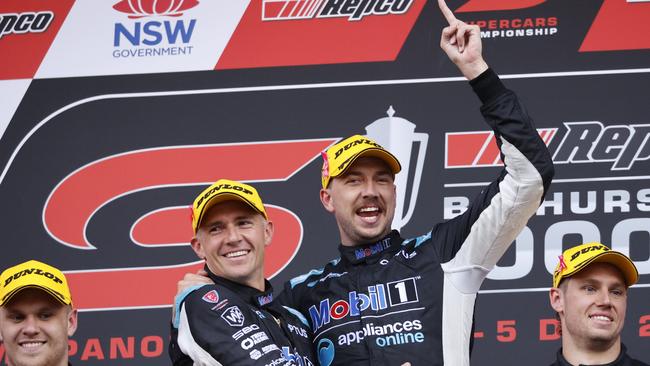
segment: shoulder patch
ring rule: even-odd
[[[402,244],[402,246],[404,246],[408,245],[413,241],[415,240],[415,243],[414,248],[416,248],[421,245],[421,244],[427,240],[431,239],[432,235],[432,231],[429,231],[429,232],[425,234],[418,237],[405,240]]]
[[[178,315],[181,309],[181,305],[190,293],[204,286],[207,286],[207,284],[201,284],[203,285],[198,285],[187,288],[177,295],[174,300],[174,312],[173,310],[174,315],[173,324],[174,328],[178,328],[180,321]]]
[[[318,269],[314,269],[302,275],[298,276],[294,278],[289,281],[292,289],[296,286],[304,282],[309,278],[313,276],[319,276],[323,274],[324,270],[325,267],[323,267]],[[337,258],[327,263],[334,266],[338,264],[340,262],[340,258]]]
[[[209,303],[213,303],[215,304],[219,302],[219,295],[217,291],[215,290],[211,290],[203,295],[202,300],[207,302]]]
[[[299,319],[304,325],[308,327],[310,326],[307,321],[307,320],[303,315],[302,313],[295,309],[287,306],[283,306],[287,311]]]

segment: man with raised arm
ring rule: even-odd
[[[409,361],[413,365],[469,365],[470,342],[475,298],[483,280],[538,208],[550,184],[554,172],[550,154],[516,95],[505,87],[483,59],[479,28],[457,20],[443,0],[439,0],[439,6],[449,24],[442,32],[441,47],[466,78],[482,103],[481,111],[486,122],[495,133],[505,167],[495,180],[475,197],[465,213],[449,221],[435,224],[430,232],[407,240],[391,229],[396,203],[394,177],[401,169],[400,163],[391,153],[369,138],[356,135],[335,144],[324,153],[320,198],[325,209],[335,216],[340,236],[340,257],[287,283],[280,300],[303,313],[308,319],[314,334],[314,345],[321,365],[394,365]],[[184,282],[201,281],[200,276],[186,275]]]

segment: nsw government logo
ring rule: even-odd
[[[126,21],[115,23],[114,28],[113,47],[114,45],[113,58],[122,58],[161,57],[191,55],[194,47],[191,43],[192,36],[197,23],[197,19],[188,19],[184,18],[184,12],[193,8],[200,3],[196,0],[169,0],[165,1],[151,0],[121,0],[113,6],[114,10],[128,15]]]

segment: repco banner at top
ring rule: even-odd
[[[293,0],[264,0],[262,20],[280,20],[316,18],[346,17],[351,21],[359,20],[366,16],[371,15],[403,14],[409,9],[414,0],[301,0],[297,1]]]

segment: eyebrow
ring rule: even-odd
[[[241,215],[234,218],[234,221],[239,221],[243,220],[252,219],[252,216],[253,218],[255,214],[243,214],[245,215]],[[221,220],[217,220],[215,221],[206,223],[201,226],[206,227],[211,227],[217,225],[223,225],[225,221]]]
[[[603,281],[597,280],[599,279],[589,278],[585,278],[587,279],[582,279],[581,282],[583,284],[587,284],[604,285]],[[618,280],[614,281],[608,288],[617,287],[621,287],[626,288],[626,284],[625,283]]]
[[[355,176],[360,176],[364,175],[360,170],[356,170],[352,168],[350,170],[346,171],[347,172],[342,175],[342,177]],[[384,175],[393,176],[393,175],[391,171],[387,169],[383,169],[374,173],[373,176],[382,176]]]

